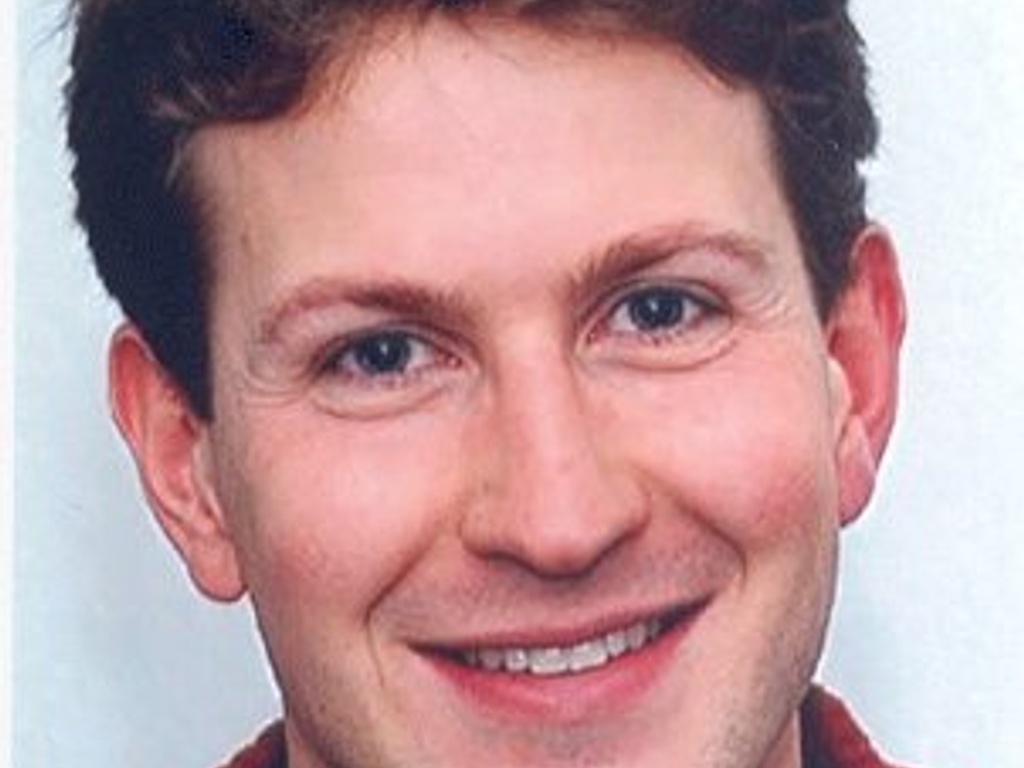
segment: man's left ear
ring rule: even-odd
[[[898,393],[898,362],[906,321],[906,309],[894,245],[884,228],[871,224],[858,236],[851,254],[851,280],[834,305],[826,324],[827,343],[834,383],[833,390],[837,424],[836,460],[838,469],[840,522],[845,525],[856,519],[867,504],[873,491],[877,469],[893,427]]]

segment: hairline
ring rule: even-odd
[[[440,16],[481,41],[485,37],[475,33],[480,29],[497,25],[498,31],[560,41],[661,50],[686,63],[694,73],[730,90],[750,92],[756,99],[761,115],[772,174],[797,238],[801,268],[810,285],[816,304],[818,292],[808,260],[809,245],[805,240],[799,216],[784,179],[784,166],[776,123],[764,93],[734,77],[711,68],[691,48],[670,37],[627,27],[593,29],[581,23],[534,18],[484,7],[465,9],[430,6],[422,9],[403,8],[355,13],[359,28],[339,37],[337,30],[343,23],[340,16],[334,23],[335,29],[327,33],[331,41],[311,65],[305,82],[292,101],[280,111],[255,118],[214,121],[201,126],[180,141],[168,169],[167,185],[190,209],[199,247],[200,288],[203,315],[204,343],[210,344],[210,310],[217,281],[217,268],[211,236],[218,207],[216,196],[203,182],[197,156],[197,145],[208,132],[229,127],[287,130],[303,119],[336,101],[343,102],[358,84],[364,71],[372,65],[372,60],[400,37],[423,32],[434,18]],[[830,307],[819,308],[819,319],[825,323]],[[210,364],[208,374],[214,373]]]

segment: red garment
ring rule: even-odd
[[[896,768],[879,756],[846,707],[838,698],[819,687],[813,687],[801,707],[803,768]],[[254,743],[244,749],[229,763],[221,768],[287,768],[283,723],[277,722],[266,729]]]
[[[242,749],[229,763],[224,764],[221,768],[287,768],[283,721],[278,721],[266,728],[255,742]]]
[[[845,705],[839,698],[820,687],[812,687],[801,708],[802,768],[896,768],[896,766],[882,759]]]

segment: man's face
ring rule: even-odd
[[[348,80],[288,122],[207,130],[195,148],[199,182],[213,203],[215,273],[212,318],[215,417],[203,439],[206,468],[283,691],[295,766],[595,766],[740,768],[791,765],[798,747],[793,714],[817,659],[832,592],[840,493],[835,449],[846,404],[815,312],[792,220],[773,165],[766,121],[755,95],[726,87],[679,56],[641,45],[555,41],[508,30],[455,28],[438,23],[387,39]]]

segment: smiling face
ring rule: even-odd
[[[215,275],[211,322],[216,420],[194,423],[185,488],[192,512],[167,515],[176,504],[150,479],[150,492],[203,590],[225,600],[249,590],[284,695],[292,766],[350,767],[579,766],[778,768],[799,764],[795,710],[816,664],[832,594],[838,526],[863,506],[863,474],[843,468],[851,410],[850,383],[815,312],[794,227],[773,166],[765,118],[754,94],[728,88],[676,54],[640,45],[555,41],[524,32],[430,24],[370,54],[352,81],[288,121],[208,129],[194,145],[193,168],[212,208]]]

